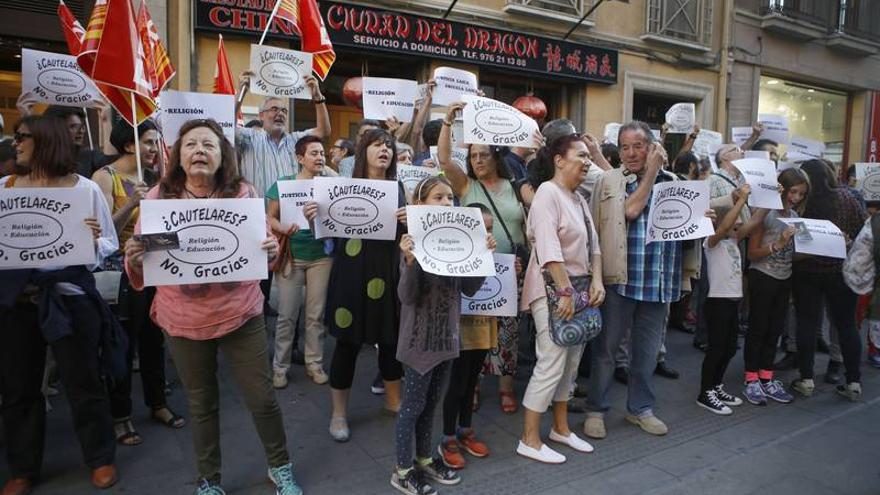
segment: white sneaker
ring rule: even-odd
[[[577,451],[585,453],[590,453],[594,451],[593,446],[586,441],[580,438],[572,432],[566,437],[558,433],[551,428],[549,439],[552,441],[566,445]]]
[[[842,396],[854,402],[858,401],[861,397],[862,393],[861,387],[859,382],[852,382],[845,385],[838,385],[836,388],[837,393]]]
[[[551,464],[560,464],[566,462],[566,457],[550,448],[546,444],[542,444],[540,450],[535,449],[520,441],[516,450],[517,454],[522,456],[539,462]]]
[[[324,372],[323,368],[317,367],[312,369],[307,367],[306,373],[309,378],[316,384],[321,385],[326,384],[329,380],[328,375]]]
[[[273,374],[273,387],[276,389],[281,389],[285,388],[288,384],[288,379],[285,371],[275,371]]]

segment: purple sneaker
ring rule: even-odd
[[[777,380],[771,380],[765,384],[761,384],[765,395],[771,399],[784,404],[791,403],[795,398],[783,388],[781,381]]]
[[[759,381],[751,381],[746,383],[743,391],[743,395],[750,404],[761,406],[766,406],[767,402],[766,395]]]

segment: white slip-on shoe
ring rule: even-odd
[[[586,441],[580,438],[572,432],[566,437],[558,433],[551,428],[549,439],[552,441],[566,445],[577,451],[585,453],[590,453],[594,451],[593,446]]]
[[[546,444],[542,444],[540,450],[532,448],[520,440],[516,452],[516,453],[524,457],[540,462],[550,464],[560,464],[566,462],[566,457],[550,448]]]

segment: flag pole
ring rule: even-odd
[[[136,158],[138,182],[143,182],[143,174],[141,160],[138,130],[137,115],[137,109],[134,91],[130,92],[130,97],[132,112],[132,122],[134,133],[135,154]]]
[[[94,145],[93,138],[90,126],[88,114],[88,109],[85,107],[83,107],[84,115],[84,120],[90,148],[94,150]]]
[[[277,0],[274,7],[267,22],[266,28],[263,32],[258,45],[262,45],[264,41],[271,26],[272,21],[276,15],[282,1],[283,0]]]

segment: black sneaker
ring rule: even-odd
[[[371,385],[371,393],[377,395],[381,395],[385,394],[385,388],[384,381],[382,378],[381,374],[377,373],[377,374],[373,381]]]
[[[719,400],[726,405],[731,406],[738,406],[743,403],[741,399],[728,393],[723,389],[723,385],[717,385],[714,389]]]
[[[390,482],[393,487],[403,493],[411,495],[435,495],[439,492],[425,481],[421,472],[416,469],[410,469],[406,476],[401,477],[396,469],[393,474]]]
[[[430,463],[426,465],[416,464],[417,469],[420,469],[426,477],[439,483],[445,485],[455,485],[461,482],[461,478],[456,470],[447,467],[439,457],[433,457]]]
[[[698,406],[720,415],[729,415],[733,413],[732,409],[718,399],[717,393],[714,389],[712,390],[703,391],[699,396],[696,402]]]

